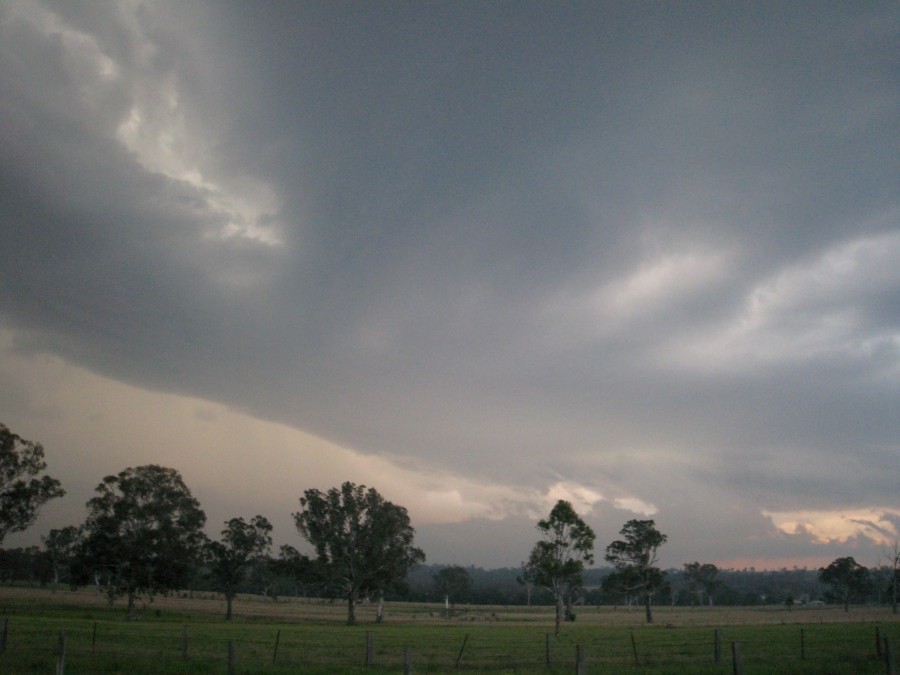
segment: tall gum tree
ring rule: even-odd
[[[240,585],[246,580],[248,572],[254,564],[260,564],[267,558],[272,542],[271,533],[273,528],[267,519],[260,515],[255,515],[248,524],[243,518],[233,518],[226,522],[226,527],[222,530],[220,541],[210,541],[205,548],[205,561],[209,568],[209,575],[216,586],[224,595],[226,600],[226,620],[232,620],[233,601]]]
[[[644,598],[646,623],[653,623],[651,604],[653,594],[665,585],[665,573],[656,567],[658,561],[657,554],[659,547],[667,541],[667,536],[658,531],[653,520],[635,520],[627,522],[620,531],[623,539],[612,542],[606,549],[605,560],[613,565],[616,571],[610,582],[625,592],[639,592]]]
[[[414,532],[406,509],[387,501],[373,488],[346,482],[339,488],[332,488],[324,493],[316,489],[306,490],[300,500],[301,510],[293,515],[298,532],[315,548],[314,571],[321,583],[338,591],[348,602],[348,626],[356,623],[355,609],[360,600],[373,594],[381,594],[402,581],[410,569],[425,560],[425,553],[413,546]]]
[[[47,475],[41,475],[46,468],[43,448],[41,444],[24,439],[14,433],[4,424],[0,422],[0,546],[7,534],[25,530],[34,523],[41,506],[51,499],[63,496],[65,493],[59,481]]]
[[[156,465],[146,465],[127,469],[118,474],[105,477],[96,489],[97,495],[87,503],[89,513],[85,525],[85,557],[96,578],[100,579],[110,600],[123,595],[127,598],[128,618],[135,618],[135,599],[140,596],[152,597],[156,594],[182,585],[201,555],[206,538],[202,531],[206,516],[176,470]]]
[[[869,585],[869,569],[860,564],[852,557],[842,557],[836,559],[826,567],[820,568],[819,573],[819,580],[831,587],[833,595],[842,602],[845,613],[849,610],[849,602],[854,596],[863,594]]]
[[[564,616],[569,617],[572,595],[582,584],[582,577],[585,564],[592,564],[595,533],[578,515],[569,501],[559,499],[547,518],[539,521],[536,526],[544,538],[534,545],[526,566],[526,575],[537,584],[545,587],[553,593],[556,602],[555,635],[559,635],[561,622]]]

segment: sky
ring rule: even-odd
[[[567,498],[597,534],[596,561],[627,520],[652,518],[669,540],[659,552],[663,567],[698,561],[732,567],[820,566],[847,554],[868,566],[883,564],[900,531],[900,5],[894,2],[374,2],[68,1],[5,0],[0,15],[0,422],[44,446],[49,469],[69,494],[46,505],[34,527],[3,542],[6,547],[36,543],[50,528],[83,522],[86,502],[103,476],[148,463],[175,467],[206,511],[211,536],[231,517],[263,514],[273,522],[275,541],[303,548],[292,518],[304,490],[361,482],[406,508],[429,563],[516,566],[539,537],[534,523]]]

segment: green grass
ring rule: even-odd
[[[54,673],[59,631],[66,633],[66,675],[85,673],[226,673],[229,641],[234,643],[238,673],[402,673],[405,649],[409,648],[415,673],[454,671],[461,650],[460,671],[468,673],[573,673],[577,646],[583,648],[587,673],[671,673],[724,675],[732,672],[732,642],[738,642],[745,674],[885,674],[885,662],[876,657],[875,626],[896,645],[900,645],[900,621],[883,608],[858,609],[848,616],[832,608],[812,610],[705,608],[699,610],[658,608],[656,625],[644,626],[641,613],[607,608],[581,608],[576,623],[564,625],[561,638],[549,638],[553,668],[545,666],[547,636],[554,628],[551,608],[471,607],[446,620],[437,606],[398,603],[389,605],[385,622],[375,625],[371,608],[361,607],[359,626],[344,626],[344,606],[296,601],[273,603],[245,597],[235,604],[235,621],[224,622],[224,602],[210,597],[200,600],[160,599],[142,610],[138,621],[125,621],[122,606],[109,607],[98,595],[89,593],[54,593],[0,588],[0,616],[9,619],[7,649],[0,657],[0,673]],[[366,640],[370,631],[374,646],[374,664],[365,667]],[[714,630],[721,634],[721,661],[714,663]],[[187,659],[183,656],[184,630],[188,639]]]

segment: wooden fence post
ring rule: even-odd
[[[182,631],[182,657],[183,661],[188,659],[189,644],[189,629],[187,625],[184,625]]]
[[[890,638],[886,636],[884,638],[884,654],[886,665],[886,671],[887,675],[896,675],[896,671]]]
[[[56,669],[56,675],[64,675],[66,654],[66,639],[64,631],[59,631],[58,638],[57,658]]]
[[[805,661],[805,633],[803,627],[800,630],[800,659]]]
[[[552,667],[551,637],[551,633],[547,633],[545,640],[545,657],[547,668]]]
[[[236,653],[234,640],[228,640],[227,671],[228,675],[234,675],[236,672]]]
[[[365,659],[365,665],[368,666],[373,665],[374,661],[374,637],[371,631],[367,631],[366,634]]]
[[[584,649],[582,645],[578,644],[576,647],[576,675],[584,675],[585,669],[585,662]]]
[[[714,663],[718,664],[721,660],[721,631],[718,629],[714,629]]]
[[[411,647],[404,647],[404,667],[403,671],[404,675],[412,675],[412,668]]]
[[[636,643],[633,630],[631,631],[630,636],[634,660],[635,660],[635,665],[638,666],[640,665]]]
[[[740,651],[740,643],[735,641],[736,642],[732,642],[733,664],[733,675],[743,675],[742,665]]]
[[[278,650],[280,639],[280,630],[278,630],[276,634],[276,638],[273,651],[273,657],[272,661],[274,665],[276,663]]]
[[[97,632],[97,622],[94,622],[93,627],[92,633],[91,650],[91,655],[94,656],[95,652]]]
[[[2,626],[0,626],[0,654],[4,653],[7,645],[9,617],[4,617],[2,621]]]
[[[881,626],[876,626],[875,630],[876,652],[877,657],[880,658],[883,656]]]
[[[455,664],[456,668],[459,668],[460,663],[468,638],[468,634],[465,634],[463,642],[459,652]]]

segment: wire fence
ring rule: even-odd
[[[593,626],[566,630],[558,638],[539,626],[505,625],[458,627],[377,626],[372,629],[333,626],[273,625],[198,623],[179,626],[173,622],[124,622],[69,620],[51,632],[32,623],[18,627],[8,618],[0,619],[0,672],[84,673],[107,672],[199,673],[294,672],[437,672],[460,671],[529,673],[533,672],[604,673],[635,672],[732,673],[740,675],[759,673],[896,673],[894,646],[900,642],[900,624],[875,625],[867,624],[775,625],[714,628],[670,627],[628,629]]]

